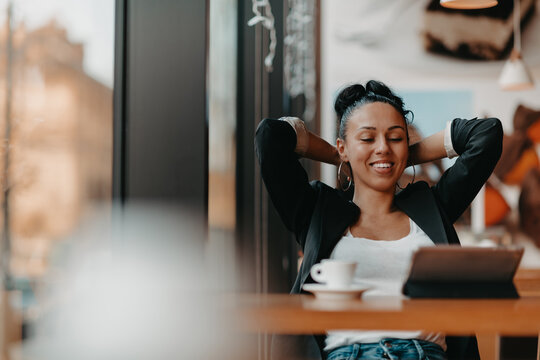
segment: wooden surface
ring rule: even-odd
[[[428,300],[389,298],[373,298],[343,301],[320,301],[309,295],[238,295],[233,297],[229,303],[237,314],[238,323],[243,331],[251,332],[286,333],[288,334],[309,333],[324,333],[328,330],[335,329],[428,330],[444,332],[448,335],[458,335],[473,334],[477,337],[481,359],[499,360],[499,335],[520,335],[537,336],[540,332],[540,269],[519,269],[513,281],[522,298],[515,300],[452,300],[432,299]]]
[[[517,289],[521,296],[540,296],[540,269],[519,269],[518,270],[514,278],[514,282]]]
[[[238,295],[234,301],[234,306],[240,326],[243,330],[256,332],[261,331],[289,334],[310,333],[322,333],[334,329],[356,329],[417,330],[440,331],[449,334],[470,334],[537,335],[540,331],[540,297],[532,296],[514,300],[505,299],[501,300],[489,299],[471,300],[423,299],[375,298],[353,300],[321,301],[310,295]]]

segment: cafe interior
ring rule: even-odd
[[[540,301],[540,0],[193,0],[189,1],[101,0],[0,0],[0,173],[2,206],[0,248],[0,360],[99,359],[272,359],[273,335],[312,335],[339,329],[436,331],[455,336],[476,336],[481,360],[539,359]],[[303,261],[304,251],[282,221],[264,185],[254,143],[256,130],[263,118],[300,117],[307,129],[335,146],[338,120],[332,104],[344,85],[380,80],[397,92],[414,115],[409,131],[413,144],[443,129],[451,119],[500,118],[504,133],[501,157],[488,181],[454,225],[463,248],[500,251],[519,248],[519,257],[503,280],[518,291],[515,297],[451,295],[372,297],[361,291],[327,295],[307,291],[289,296]],[[434,186],[456,159],[444,159],[407,168],[399,182],[424,181]],[[337,166],[300,158],[308,177],[339,189]],[[321,354],[291,354],[286,359],[321,359]],[[486,277],[506,271],[495,267],[491,272],[480,269]],[[455,266],[442,271],[459,273]]]

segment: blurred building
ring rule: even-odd
[[[84,44],[72,42],[66,29],[53,20],[45,26],[30,31],[21,23],[12,33],[12,49],[8,44],[8,31],[5,23],[0,29],[0,132],[5,138],[6,103],[12,103],[12,139],[6,139],[11,153],[9,180],[11,187],[12,272],[20,276],[38,276],[46,269],[45,257],[52,243],[73,231],[82,213],[94,202],[109,202],[111,197],[112,167],[112,89],[90,77],[84,71]],[[11,52],[13,60],[12,73],[12,95],[9,100],[6,95],[7,56]]]

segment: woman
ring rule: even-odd
[[[412,251],[419,246],[459,243],[453,224],[469,205],[492,172],[502,150],[502,127],[499,119],[456,119],[448,123],[445,129],[413,145],[409,145],[407,121],[410,111],[405,110],[403,101],[382,83],[371,80],[364,86],[357,84],[343,89],[336,99],[335,108],[339,121],[339,136],[335,147],[305,129],[304,123],[297,118],[264,119],[256,132],[256,148],[264,181],[273,202],[287,228],[293,231],[304,252],[304,259],[291,293],[300,293],[303,283],[313,282],[309,274],[311,267],[325,258],[355,260],[358,264],[355,280],[370,282],[383,293],[397,293],[405,276]],[[320,357],[331,359],[358,359],[389,358],[410,359],[479,358],[475,337],[458,338],[419,332],[373,332],[359,331],[351,333],[330,332],[327,336],[313,336],[277,338],[273,358]],[[411,183],[404,190],[397,192],[399,179],[408,165],[421,163],[459,155],[453,166],[446,171],[435,186],[430,187],[424,182]],[[334,189],[318,181],[309,183],[306,173],[298,161],[298,155],[337,165],[342,172],[338,174],[348,191]],[[353,175],[348,180],[343,172],[347,167]]]

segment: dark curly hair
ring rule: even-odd
[[[345,139],[348,120],[353,112],[358,108],[368,103],[381,102],[392,105],[403,117],[406,125],[411,122],[414,116],[412,112],[404,108],[403,99],[392,92],[392,90],[383,83],[375,80],[371,80],[366,83],[365,87],[360,84],[354,84],[347,87],[340,91],[335,101],[334,108],[338,117],[339,127],[338,133],[340,138]],[[409,140],[407,130],[407,142]]]

